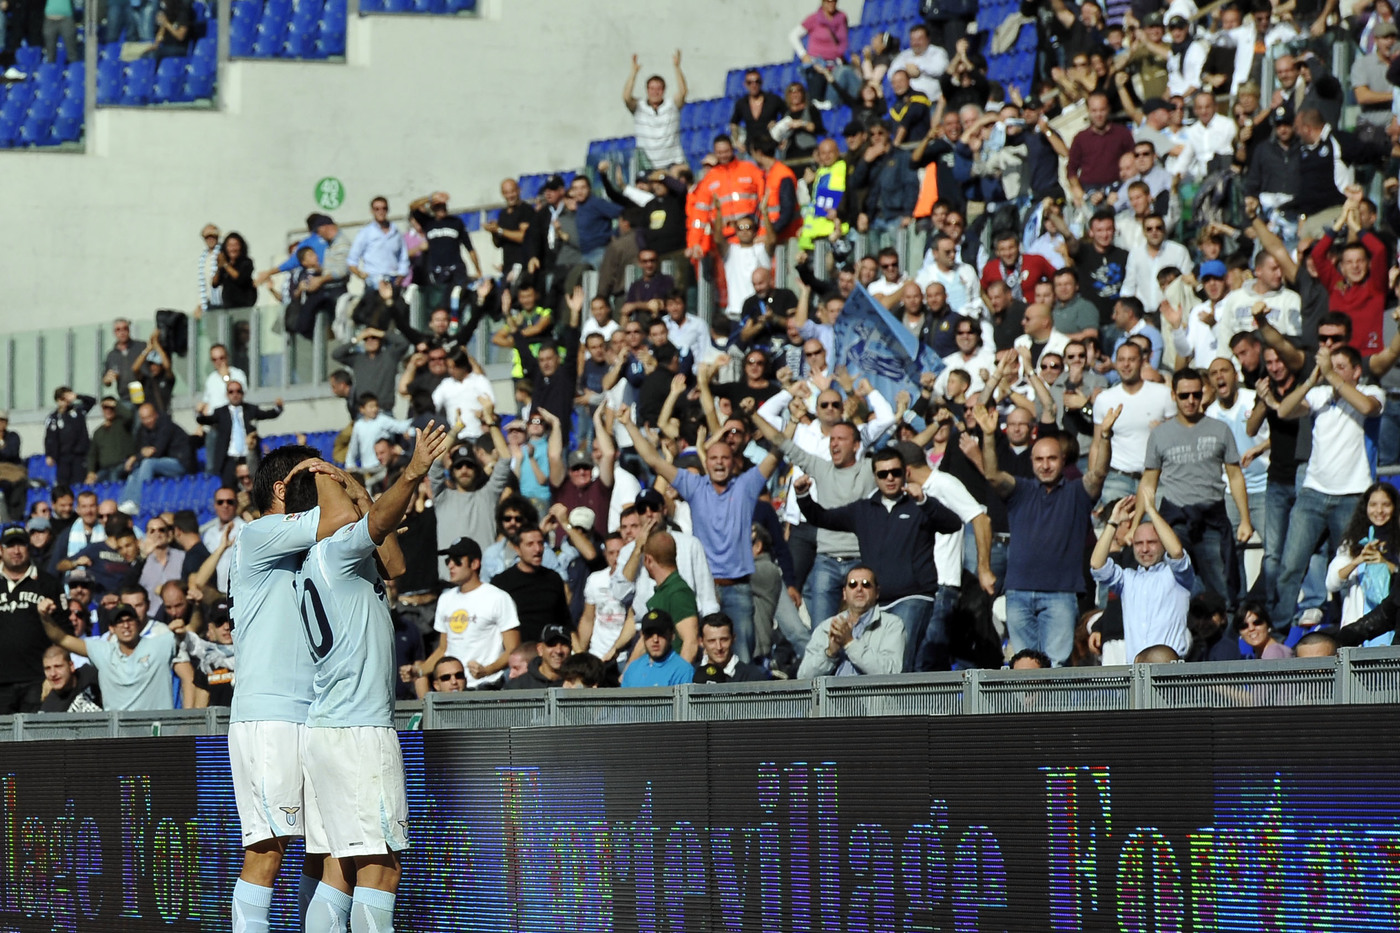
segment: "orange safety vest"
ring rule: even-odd
[[[783,179],[792,181],[794,197],[796,196],[797,181],[795,173],[781,161],[775,161],[768,171],[765,181],[764,205],[769,225],[772,229],[779,219],[781,211],[780,204],[780,190]],[[803,220],[800,209],[794,211],[794,217],[784,229],[774,229],[777,242],[784,242],[801,232]]]
[[[751,162],[736,159],[725,165],[718,165],[710,169],[705,178],[705,185],[719,202],[724,236],[732,241],[736,240],[732,224],[742,216],[757,216],[764,191],[764,177],[762,171]]]
[[[713,246],[712,225],[713,195],[706,183],[708,179],[708,175],[687,194],[686,205],[687,230],[686,237],[687,249],[698,247],[702,252],[709,253]]]
[[[939,196],[937,174],[938,162],[930,162],[926,167],[912,216],[916,218],[923,218],[931,216],[933,204],[938,200]]]

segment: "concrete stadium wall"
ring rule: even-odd
[[[194,308],[199,227],[210,221],[245,235],[259,269],[284,256],[285,235],[315,208],[313,186],[322,176],[337,176],[346,186],[347,200],[335,217],[343,222],[368,219],[368,199],[383,193],[400,215],[409,199],[435,189],[447,189],[459,207],[493,202],[502,177],[580,166],[590,139],[631,134],[631,119],[618,98],[634,51],[641,55],[644,76],[658,72],[672,82],[671,51],[681,47],[692,100],[719,95],[728,68],[789,60],[786,31],[818,5],[814,0],[592,0],[482,0],[482,18],[414,16],[351,17],[345,64],[268,61],[233,61],[222,70],[218,110],[103,108],[89,120],[87,154],[0,152],[0,254],[5,272],[4,328],[17,331],[109,320],[118,315],[147,318],[156,307]],[[860,5],[849,0],[843,6],[855,22]]]

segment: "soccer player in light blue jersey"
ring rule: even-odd
[[[431,425],[418,433],[413,456],[394,484],[372,503],[356,482],[342,489],[314,485],[304,477],[294,477],[287,491],[288,507],[325,509],[348,494],[363,517],[312,546],[297,578],[306,654],[314,659],[314,692],[308,716],[305,750],[307,838],[323,837],[330,846],[321,881],[307,910],[306,933],[341,933],[348,918],[351,933],[392,933],[394,904],[400,873],[399,853],[407,849],[408,812],[402,757],[393,719],[397,673],[394,632],[384,580],[403,573],[403,557],[394,533],[432,464],[447,451],[453,439],[445,428]]]
[[[245,856],[234,890],[232,912],[234,933],[266,933],[273,888],[289,838],[305,835],[302,761],[307,717],[312,697],[314,669],[302,635],[295,582],[304,554],[318,541],[359,518],[347,496],[330,497],[329,489],[341,490],[349,478],[307,446],[288,446],[273,450],[261,462],[254,477],[253,500],[262,517],[244,526],[234,545],[230,575],[234,647],[240,666],[230,714],[229,753]],[[329,506],[296,513],[285,508],[287,484],[299,475],[327,496]],[[304,861],[300,900],[304,911],[319,880],[324,859],[319,854]],[[328,852],[323,841],[307,838],[307,852]]]

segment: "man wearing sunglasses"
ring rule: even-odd
[[[803,476],[793,484],[804,518],[818,528],[855,533],[861,561],[873,568],[886,583],[880,606],[901,619],[906,636],[902,671],[932,669],[915,666],[925,640],[944,649],[938,664],[946,669],[946,634],[928,630],[934,616],[935,598],[940,582],[956,586],[961,580],[941,581],[932,558],[936,534],[961,533],[963,520],[935,498],[925,495],[921,486],[907,487],[903,453],[889,446],[875,453],[872,459],[876,492],[841,507],[825,508],[811,499],[811,477]]]
[[[899,673],[903,668],[906,638],[902,622],[898,616],[879,607],[880,591],[875,571],[865,565],[856,565],[846,572],[842,589],[846,606],[843,611],[821,621],[815,628],[798,672],[799,680],[831,675],[838,676]]]
[[[36,608],[41,600],[59,601],[62,591],[57,579],[41,571],[30,559],[29,537],[23,523],[13,522],[0,527],[0,573],[3,577],[6,597],[0,601],[0,629],[6,633],[5,651],[0,652],[0,714],[37,711],[41,701],[44,655],[50,644]]]
[[[1138,485],[1134,524],[1140,521],[1147,503],[1157,503],[1162,517],[1181,540],[1205,589],[1224,595],[1232,606],[1239,589],[1226,576],[1235,565],[1234,541],[1244,544],[1253,534],[1246,488],[1234,435],[1224,422],[1205,417],[1204,378],[1196,369],[1185,368],[1174,373],[1172,389],[1177,409],[1176,416],[1154,427],[1149,434],[1142,476]],[[1224,503],[1225,485],[1222,475],[1228,480],[1229,493],[1241,518],[1237,533],[1234,529]]]

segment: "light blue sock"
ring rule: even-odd
[[[393,910],[396,894],[376,889],[358,886],[354,890],[353,900],[350,917],[350,933],[393,933]]]
[[[305,922],[304,929],[306,933],[345,933],[352,905],[352,897],[328,884],[322,882],[317,885],[313,896],[304,912]]]
[[[269,933],[269,914],[273,888],[253,884],[240,878],[235,883],[232,906],[232,933]]]
[[[304,873],[300,875],[298,890],[298,902],[300,927],[304,927],[308,908],[320,883],[319,879]]]

